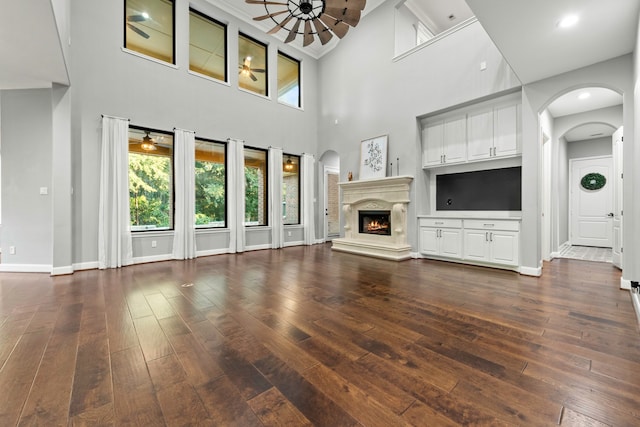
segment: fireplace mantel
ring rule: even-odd
[[[345,237],[333,240],[332,250],[348,252],[399,261],[410,258],[411,247],[407,244],[407,208],[409,201],[410,185],[413,179],[410,175],[344,182],[339,183],[342,194],[342,208],[345,219]],[[358,212],[362,210],[386,210],[391,211],[391,236],[360,233],[358,225]]]

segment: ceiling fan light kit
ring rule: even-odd
[[[266,9],[266,14],[258,16],[252,19],[259,21],[271,19],[276,25],[266,33],[274,34],[281,30],[288,32],[285,43],[291,42],[299,35],[303,35],[303,46],[307,46],[312,43],[317,36],[323,46],[329,42],[335,34],[338,38],[342,38],[347,34],[349,27],[355,27],[359,22],[362,10],[366,7],[366,0],[292,0],[282,1],[260,0],[244,0],[249,4],[261,5]]]

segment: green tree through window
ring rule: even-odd
[[[170,207],[171,157],[147,155],[129,152],[129,181],[131,225],[140,227],[171,228]]]

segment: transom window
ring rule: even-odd
[[[130,126],[129,131],[129,188],[130,196],[129,203],[132,231],[157,230],[173,229],[173,134],[160,131]]]
[[[223,81],[227,81],[227,26],[195,10],[190,8],[190,33],[189,56],[189,70]]]
[[[174,1],[170,0],[125,0],[125,27],[124,48],[170,63],[175,64],[174,24]]]
[[[297,107],[301,107],[300,80],[300,62],[297,60],[281,52],[278,52],[278,101],[285,104]]]
[[[300,224],[300,157],[295,155],[283,154],[283,186],[282,190],[283,220],[284,225]]]
[[[268,95],[267,47],[267,45],[241,33],[240,32],[238,42],[238,58],[239,62],[238,67],[239,72],[238,79],[239,87],[244,89],[264,96]]]
[[[226,147],[225,143],[200,139],[195,139],[195,196],[196,228],[226,227]]]
[[[268,210],[267,205],[268,200],[267,181],[267,150],[245,147],[244,152],[245,168],[245,226],[255,226],[268,225]]]

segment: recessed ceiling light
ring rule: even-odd
[[[578,16],[576,15],[568,15],[560,20],[558,23],[558,27],[563,28],[568,28],[574,26],[578,21]]]
[[[582,92],[578,97],[578,99],[582,100],[586,100],[586,99],[590,98],[591,94],[588,92]]]

